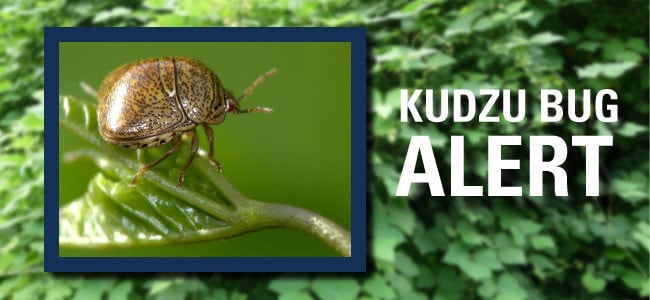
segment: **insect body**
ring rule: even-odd
[[[181,145],[180,135],[189,131],[192,136],[191,153],[180,173],[178,185],[182,184],[184,176],[198,150],[198,139],[196,127],[202,125],[209,141],[209,159],[221,171],[221,165],[214,157],[214,145],[213,132],[209,125],[216,125],[224,121],[227,113],[272,112],[271,108],[259,107],[247,109],[240,109],[240,101],[252,92],[256,86],[275,73],[275,69],[270,70],[244,91],[239,98],[235,98],[230,90],[225,89],[216,75],[202,63],[191,58],[168,58],[147,59],[124,65],[111,72],[103,81],[98,92],[98,119],[100,135],[108,142],[130,148],[145,148],[158,146],[176,140],[175,144],[158,160],[142,165],[133,179],[132,184],[137,182],[138,177],[161,162],[175,152]]]

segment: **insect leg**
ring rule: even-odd
[[[256,81],[243,92],[237,100],[238,102],[240,101],[247,96],[259,85],[267,78],[276,74],[277,70],[275,68],[268,71],[263,75],[259,77]]]
[[[211,128],[208,124],[204,123],[202,123],[204,130],[209,142],[209,151],[208,158],[217,168],[220,173],[222,170],[221,164],[214,158],[214,141],[213,132]]]
[[[162,157],[155,161],[147,164],[142,165],[135,176],[132,181],[132,185],[136,185],[138,177],[145,173],[148,169],[150,169],[154,167],[172,154],[175,153],[182,143],[181,144],[182,140],[180,137],[176,137],[176,142],[173,147],[170,148]]]
[[[193,130],[192,128],[192,139],[190,156],[181,170],[178,181],[177,186],[181,186],[183,182],[184,176],[192,161],[198,150],[199,141],[197,132],[195,127]]]

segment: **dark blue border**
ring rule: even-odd
[[[365,27],[348,28],[45,28],[44,38],[45,116],[45,222],[44,230],[45,248],[45,272],[365,272],[366,268],[366,77],[366,60]],[[59,141],[58,122],[58,102],[59,42],[351,42],[351,71],[352,111],[351,154],[352,220],[351,224],[352,258],[219,258],[171,257],[149,258],[136,257],[132,258],[110,257],[82,258],[60,257],[58,240],[59,224],[58,145]]]

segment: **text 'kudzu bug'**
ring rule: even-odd
[[[207,66],[192,58],[176,57],[147,59],[124,65],[111,72],[103,81],[98,92],[98,122],[101,136],[108,142],[130,148],[138,149],[158,146],[176,139],[175,144],[158,160],[142,165],[133,179],[131,184],[136,184],[138,177],[161,162],[175,152],[181,145],[181,135],[186,132],[192,134],[191,153],[180,173],[178,185],[182,184],[184,176],[198,150],[198,136],[195,127],[202,125],[209,142],[209,159],[221,172],[221,165],[214,157],[214,143],[213,132],[210,126],[222,123],[227,113],[272,112],[271,108],[259,107],[247,109],[240,109],[240,101],[249,94],[268,77],[275,74],[277,70],[273,69],[260,77],[237,98],[227,89],[223,87],[220,80]]]

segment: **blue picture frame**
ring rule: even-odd
[[[366,58],[365,29],[361,27],[347,28],[289,28],[277,27],[273,28],[45,28],[44,42],[45,112],[45,226],[44,230],[45,246],[45,272],[365,272],[366,268],[366,77]],[[59,119],[58,115],[59,75],[59,46],[60,42],[349,42],[351,46],[351,195],[351,229],[352,257],[59,257],[59,250]]]

